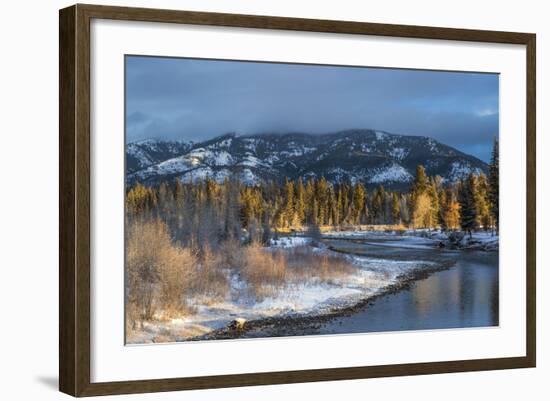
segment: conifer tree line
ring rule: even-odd
[[[126,207],[128,219],[151,217],[163,219],[172,232],[172,237],[183,244],[220,242],[227,239],[241,238],[243,228],[251,239],[266,242],[274,231],[294,229],[298,230],[313,226],[330,226],[341,227],[363,225],[401,225],[414,228],[440,228],[446,231],[460,229],[469,233],[476,230],[498,230],[498,141],[495,137],[488,177],[482,173],[476,174],[472,173],[455,183],[446,183],[438,176],[428,176],[423,165],[417,166],[414,182],[408,191],[392,191],[380,186],[369,192],[361,182],[332,184],[323,177],[291,180],[287,180],[282,184],[275,182],[267,182],[252,186],[246,186],[234,178],[228,178],[222,184],[208,178],[194,183],[187,183],[177,180],[173,184],[163,183],[157,187],[147,187],[138,183],[127,192]]]

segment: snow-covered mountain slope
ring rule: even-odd
[[[192,142],[172,141],[163,141],[151,139],[141,141],[132,143],[126,145],[126,165],[127,173],[132,173],[136,171],[141,170],[155,164],[185,153],[191,149],[193,144]]]
[[[275,180],[282,181],[286,178],[308,177],[323,177],[332,182],[361,182],[370,187],[381,185],[391,188],[406,188],[412,182],[417,164],[425,165],[428,175],[439,175],[445,180],[454,181],[471,172],[487,172],[487,166],[483,161],[427,137],[397,135],[384,132],[364,129],[343,131],[321,135],[313,135],[301,133],[277,134],[263,134],[244,136],[228,134],[204,142],[192,144],[154,141],[152,145],[156,149],[173,149],[177,155],[153,162],[151,154],[157,157],[161,154],[152,151],[143,143],[127,145],[127,161],[129,153],[135,158],[144,153],[142,167],[127,171],[127,179],[129,183],[139,182],[153,184],[178,177],[184,181],[195,180],[208,177],[221,181],[230,176],[235,176],[247,184],[254,184],[264,180]]]

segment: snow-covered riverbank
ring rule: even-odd
[[[196,297],[188,305],[195,312],[176,319],[167,319],[143,323],[143,327],[128,336],[128,343],[172,342],[183,341],[206,335],[214,331],[226,328],[237,319],[252,321],[275,317],[310,316],[319,316],[348,308],[397,286],[402,282],[410,279],[412,275],[423,270],[428,271],[438,268],[433,261],[423,260],[399,260],[338,254],[348,260],[354,268],[350,273],[323,281],[315,279],[304,282],[291,282],[282,289],[258,301],[245,291],[246,283],[236,274],[232,274],[229,281],[230,289],[226,298],[220,301],[214,302],[210,299]],[[277,250],[288,251],[295,247],[309,247],[309,239],[302,237],[282,237],[272,242],[271,246],[265,249],[266,252]],[[310,248],[316,253],[331,255],[336,253],[325,247]]]
[[[420,230],[390,231],[328,231],[323,234],[323,238],[351,239],[369,241],[376,241],[377,246],[391,246],[414,249],[437,248],[462,249],[492,251],[498,251],[499,247],[499,236],[489,232],[481,231],[472,233],[471,237],[467,234],[459,231],[448,233],[437,230],[418,229]]]

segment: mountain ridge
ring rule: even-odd
[[[400,189],[408,186],[412,182],[417,164],[425,165],[428,175],[439,175],[446,181],[455,181],[470,172],[487,172],[487,164],[473,156],[425,136],[402,135],[379,130],[365,129],[349,129],[336,132],[316,134],[298,132],[278,133],[264,133],[240,135],[229,133],[201,142],[193,142],[150,140],[131,143],[126,145],[127,183],[131,185],[137,182],[154,185],[164,180],[171,180],[178,177],[184,181],[193,181],[210,177],[220,182],[234,174],[249,186],[265,180],[283,181],[287,178],[292,179],[324,176],[330,182],[362,182],[368,187],[380,185],[390,188]]]

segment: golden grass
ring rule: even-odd
[[[266,297],[276,295],[279,291],[284,291],[287,286],[304,283],[323,282],[332,282],[357,272],[357,267],[343,256],[316,252],[310,246],[303,246],[286,249],[280,249],[272,251],[264,249],[256,243],[244,248],[243,261],[240,271],[242,277],[246,282],[250,293],[260,300]]]
[[[256,242],[244,247],[236,240],[228,240],[212,249],[207,245],[196,251],[181,246],[172,242],[166,223],[156,220],[134,222],[128,226],[126,242],[126,267],[127,271],[126,290],[127,294],[126,311],[126,327],[128,333],[141,330],[144,321],[157,320],[165,321],[173,318],[195,313],[193,305],[197,301],[209,305],[228,298],[231,290],[229,278],[231,274],[238,274],[246,286],[246,292],[258,301],[271,296],[275,296],[297,284],[327,282],[335,282],[358,271],[356,267],[344,256],[328,254],[308,246],[303,246],[286,249],[268,249]],[[236,290],[232,297],[244,296]]]
[[[325,225],[319,226],[321,233],[324,233],[332,231],[351,231],[355,230],[362,231],[404,231],[409,228],[403,224],[380,224],[358,225],[344,225]],[[308,226],[301,226],[303,227],[288,228],[290,227],[282,228],[277,228],[275,231],[279,234],[283,234],[287,235],[296,232],[300,232],[302,233],[307,232]]]
[[[316,280],[324,282],[328,282],[336,279],[340,279],[357,272],[357,267],[343,256],[331,254],[315,252],[311,247],[305,246],[290,248],[287,252],[286,256],[289,275],[294,282],[299,281],[303,282]]]
[[[257,299],[261,299],[267,296],[272,295],[285,284],[286,274],[286,259],[282,252],[283,251],[267,252],[259,244],[254,243],[244,249],[240,273],[246,282],[249,290]]]
[[[199,295],[208,298],[211,302],[215,302],[225,298],[229,290],[229,281],[227,273],[227,267],[223,262],[222,253],[211,250],[208,246],[204,246],[202,251],[199,257],[197,266],[195,270],[195,275],[190,283],[191,291],[192,295]]]

